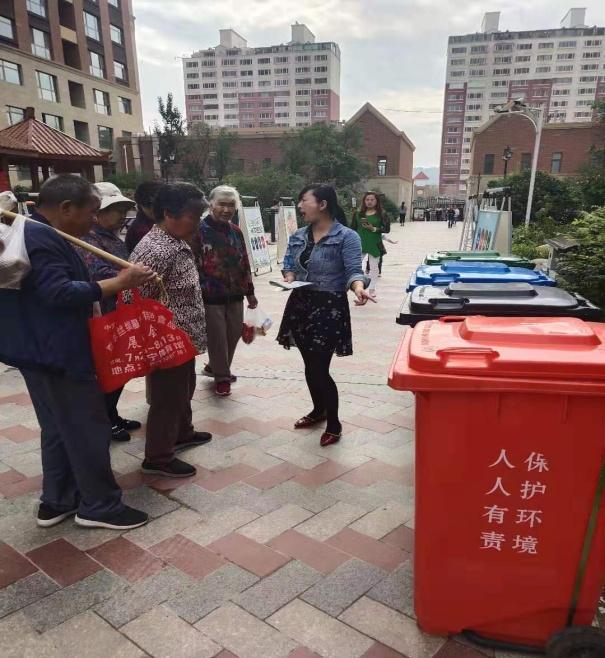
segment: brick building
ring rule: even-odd
[[[536,134],[532,122],[524,115],[515,112],[496,115],[474,131],[471,147],[471,173],[469,193],[476,193],[478,184],[481,192],[491,180],[503,177],[505,162],[503,156],[506,148],[510,147],[512,153],[507,170],[509,174],[531,169]],[[581,166],[590,161],[591,149],[605,147],[605,126],[600,123],[556,123],[546,124],[542,131],[537,170],[559,176],[574,176]]]
[[[33,108],[37,117],[46,124],[97,149],[113,151],[116,137],[143,131],[132,4],[130,0],[0,0],[0,97],[2,101],[0,110],[0,129],[24,120],[26,107]],[[14,178],[21,178],[22,171],[10,171]],[[98,166],[97,180],[103,175]],[[107,168],[113,168],[110,160]]]
[[[415,147],[409,138],[368,102],[346,124],[359,126],[362,136],[362,144],[359,154],[371,166],[371,173],[366,183],[368,188],[377,189],[384,193],[394,202],[399,204],[405,199],[407,206],[411,205],[413,166],[413,155]],[[266,166],[279,166],[283,158],[283,144],[294,131],[277,128],[259,128],[234,131],[237,137],[232,147],[232,168],[251,175]],[[119,139],[118,168],[122,171],[143,171],[159,176],[159,164],[157,154],[157,138],[147,135]]]

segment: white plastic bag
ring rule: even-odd
[[[244,322],[242,334],[243,341],[248,344],[252,343],[256,335],[266,335],[273,323],[271,319],[257,306],[255,309],[247,308],[244,315]]]
[[[24,234],[24,228],[26,220],[23,216],[18,215],[9,226],[0,222],[0,288],[11,289],[20,289],[21,282],[29,272],[31,268],[30,261],[27,253]]]

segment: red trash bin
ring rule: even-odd
[[[542,647],[552,634],[570,624],[591,625],[605,580],[605,505],[601,506],[598,487],[605,463],[605,325],[569,318],[499,318],[474,316],[422,322],[405,334],[394,360],[389,379],[390,387],[416,393],[415,610],[420,627],[427,632],[445,636],[466,631],[504,642]],[[585,568],[579,568],[583,547],[587,553]]]

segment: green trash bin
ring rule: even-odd
[[[510,267],[519,267],[533,270],[535,266],[532,262],[526,259],[515,256],[502,256],[498,251],[438,251],[427,254],[425,258],[424,263],[428,265],[438,265],[445,261],[480,262],[497,262],[502,263]]]

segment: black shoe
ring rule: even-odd
[[[186,449],[203,445],[209,443],[212,439],[212,434],[205,432],[194,432],[193,437],[189,440],[177,443],[174,448],[175,452],[178,452]]]
[[[124,530],[133,529],[145,525],[149,519],[148,514],[142,511],[126,506],[120,512],[97,519],[88,518],[78,513],[75,518],[75,523],[81,526],[91,528],[102,528],[118,530]]]
[[[141,422],[133,420],[124,419],[120,417],[119,420],[119,427],[125,430],[130,431],[137,430],[141,428],[142,426]]]
[[[131,440],[131,436],[127,430],[121,427],[117,426],[113,426],[111,429],[111,440],[118,442],[127,442]]]
[[[195,467],[181,460],[174,458],[169,464],[163,465],[154,465],[146,460],[143,461],[141,468],[143,473],[165,476],[166,477],[182,478],[194,476],[197,472]]]
[[[51,527],[60,523],[67,518],[77,513],[77,507],[70,511],[62,512],[57,510],[44,503],[40,503],[37,515],[37,525],[40,527]]]

